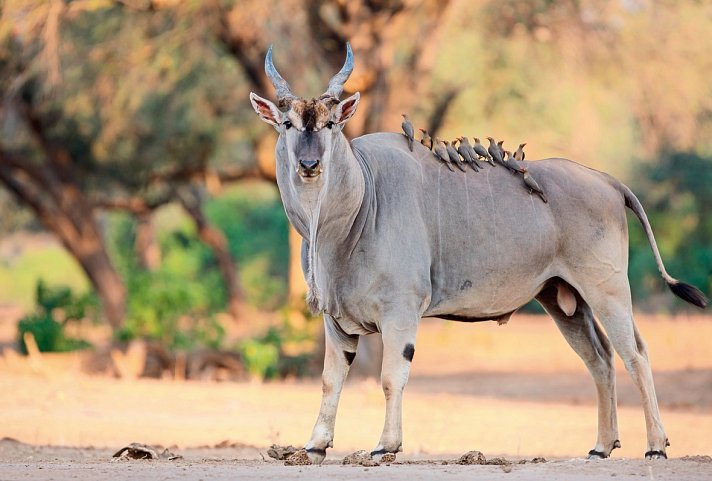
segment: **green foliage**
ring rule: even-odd
[[[128,298],[127,317],[118,338],[125,340],[141,337],[160,341],[171,348],[190,349],[197,347],[219,347],[224,337],[224,330],[215,319],[214,314],[222,310],[225,304],[225,292],[220,274],[212,263],[208,249],[201,244],[186,221],[176,230],[162,233],[159,237],[162,254],[161,266],[154,272],[145,271],[138,266],[133,249],[136,233],[136,221],[126,214],[115,214],[110,217],[108,234],[110,249],[127,286]]]
[[[53,352],[62,351],[63,330],[61,324],[56,321],[47,313],[28,314],[20,320],[18,324],[18,344],[22,353],[27,354],[27,348],[24,339],[24,335],[27,331],[32,334],[41,352]]]
[[[307,329],[295,328],[288,321],[286,315],[283,321],[279,326],[270,327],[264,335],[241,342],[238,347],[243,361],[248,371],[252,376],[264,379],[271,379],[277,377],[295,376],[300,377],[310,374],[311,352],[303,352],[299,354],[287,354],[284,349],[287,344],[310,342],[314,334]]]
[[[635,183],[631,185],[646,209],[668,272],[673,276],[697,286],[709,294],[712,290],[712,188],[712,157],[689,152],[665,152],[654,162],[639,164]],[[629,270],[633,295],[642,299],[666,289],[660,278],[645,235],[636,218],[630,215],[630,263]]]
[[[64,149],[71,164],[73,179],[89,199],[129,195],[142,197],[149,201],[162,196],[185,178],[171,173],[201,171],[210,162],[215,162],[214,153],[224,147],[239,149],[250,140],[244,135],[236,136],[237,115],[232,107],[245,99],[246,92],[239,88],[236,66],[214,33],[215,10],[198,2],[180,2],[173,7],[138,12],[114,2],[76,2],[61,14],[51,60],[42,54],[47,38],[40,34],[46,21],[48,3],[38,0],[11,2],[6,12],[0,11],[0,67],[7,66],[0,74],[0,90],[6,91],[10,86],[32,110],[49,142]],[[5,147],[11,146],[41,166],[46,160],[23,122],[2,122]],[[23,18],[23,28],[15,27],[17,15]],[[223,136],[230,138],[222,145]]]
[[[211,200],[206,206],[206,215],[227,237],[230,251],[240,267],[240,276],[247,302],[264,309],[275,309],[286,302],[289,259],[288,238],[288,223],[275,186],[259,184],[232,189],[219,198]]]
[[[41,223],[33,216],[31,211],[20,203],[6,191],[0,189],[0,211],[2,214],[0,217],[0,235],[4,236],[9,233],[24,231],[41,231]]]
[[[278,342],[275,342],[273,331],[271,329],[264,338],[247,340],[240,344],[240,349],[241,357],[247,370],[251,376],[257,377],[263,379],[270,379],[276,377],[278,372],[279,354],[279,349]]]
[[[32,334],[41,352],[65,352],[90,347],[89,343],[83,340],[66,337],[63,327],[69,322],[76,321],[95,316],[97,305],[96,298],[91,294],[75,295],[67,286],[48,286],[43,280],[37,282],[36,293],[36,308],[34,312],[22,318],[18,324],[18,342],[21,352],[27,353],[27,348],[24,341],[24,335],[27,331]]]
[[[16,304],[27,310],[32,309],[35,303],[35,292],[38,282],[42,279],[51,284],[63,284],[76,291],[82,291],[86,289],[88,284],[83,272],[76,262],[67,251],[58,245],[39,242],[27,245],[20,240],[7,241],[11,243],[17,243],[17,252],[10,257],[0,259],[0,303],[11,303]]]
[[[226,292],[213,252],[198,239],[193,223],[179,210],[168,208],[157,213],[155,218],[162,258],[160,266],[155,272],[145,271],[138,266],[134,250],[136,234],[136,222],[131,216],[124,214],[111,214],[107,229],[110,252],[127,285],[128,295],[127,319],[119,337],[123,339],[141,337],[158,340],[173,348],[220,347],[225,333],[214,315],[226,308]],[[232,189],[223,196],[206,203],[206,216],[226,234],[231,253],[239,265],[242,284],[248,302],[262,309],[274,309],[285,303],[287,288],[288,248],[287,222],[274,187],[257,184]]]

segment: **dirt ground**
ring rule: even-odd
[[[66,356],[60,361],[48,356],[38,364],[5,352],[0,361],[0,438],[0,479],[108,479],[313,479],[317,477],[392,479],[582,479],[712,479],[712,460],[698,455],[712,455],[712,319],[703,317],[638,317],[638,324],[650,350],[664,425],[671,442],[668,461],[642,461],[646,449],[644,419],[636,391],[623,367],[618,368],[620,438],[623,446],[607,461],[586,461],[582,456],[594,445],[596,433],[595,391],[589,374],[547,317],[515,316],[506,327],[487,322],[478,325],[425,321],[419,334],[413,367],[404,402],[404,451],[391,466],[340,466],[341,458],[352,451],[374,448],[382,428],[384,401],[378,381],[370,378],[350,378],[343,393],[336,427],[335,450],[329,450],[326,466],[287,467],[265,455],[271,443],[302,445],[307,439],[319,408],[320,386],[318,380],[259,383],[219,383],[146,380],[130,381],[84,375]],[[185,458],[177,461],[111,461],[111,453],[131,441],[165,446]],[[457,466],[451,462],[469,450],[480,450],[488,457],[501,456],[514,461],[544,456],[548,463],[512,465],[509,473],[499,466]]]

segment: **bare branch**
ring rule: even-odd
[[[429,132],[434,136],[442,125],[448,110],[463,88],[462,86],[448,88],[442,93],[439,96],[434,103],[434,107],[430,115],[427,123]]]

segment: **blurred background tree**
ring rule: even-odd
[[[671,272],[694,282],[709,293],[712,283],[709,182],[712,153],[712,56],[711,9],[703,2],[516,0],[385,0],[381,1],[303,0],[180,1],[172,0],[7,0],[0,8],[0,183],[13,197],[0,193],[3,233],[38,228],[38,224],[57,237],[79,265],[100,300],[105,318],[117,331],[159,337],[157,325],[200,319],[224,311],[238,317],[244,303],[273,310],[302,295],[298,236],[288,232],[273,183],[275,131],[256,120],[246,97],[251,90],[269,98],[274,93],[262,70],[267,46],[275,44],[275,63],[296,92],[306,97],[319,95],[343,61],[345,40],[353,44],[357,65],[344,90],[363,93],[358,115],[348,125],[348,136],[380,130],[399,131],[401,112],[409,113],[416,123],[444,137],[494,135],[510,145],[528,141],[528,159],[561,156],[609,172],[632,185],[646,206]],[[682,306],[664,295],[640,228],[631,226],[631,280],[639,309],[673,309]],[[265,179],[266,185],[241,182],[249,178]],[[147,292],[161,293],[160,301],[146,296]]]

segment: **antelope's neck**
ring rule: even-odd
[[[297,183],[287,182],[285,178],[280,179],[281,175],[291,175],[288,168],[278,174],[278,182],[288,217],[297,230],[312,245],[318,239],[319,244],[337,245],[344,243],[353,229],[355,221],[364,204],[365,184],[364,173],[346,137],[342,133],[335,140],[330,162],[324,173],[324,184],[321,189],[312,189],[310,185],[301,185]],[[289,191],[289,195],[285,195],[285,189]]]
[[[362,206],[364,197],[365,187],[364,175],[361,167],[353,152],[349,143],[345,136],[342,134],[337,137],[334,147],[330,164],[330,170],[327,174],[326,183],[319,199],[319,212],[318,227],[321,233],[329,235],[330,239],[342,241],[347,237]]]

